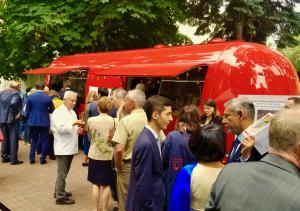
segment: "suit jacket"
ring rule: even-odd
[[[50,120],[49,113],[52,113],[54,110],[54,106],[51,97],[47,95],[43,92],[41,91],[37,91],[37,92],[29,96],[28,99],[26,106],[26,113],[28,120],[27,122],[29,126],[44,126],[49,127],[50,125]]]
[[[131,171],[130,180],[127,198],[126,203],[126,211],[161,211],[163,210],[165,193],[164,195],[163,175],[163,171],[162,162],[159,150],[154,136],[151,131],[146,128],[144,128],[137,139],[136,143],[133,149],[131,165]]]
[[[228,164],[220,173],[211,191],[209,202],[205,210],[218,210],[231,211],[235,210],[250,211],[256,210],[271,211],[294,211],[300,209],[300,202],[299,198],[300,194],[300,172],[298,168],[286,160],[272,154],[268,154],[258,162],[249,162],[242,165],[237,163]]]
[[[234,154],[232,159],[231,161],[230,156],[234,147],[232,146],[231,150],[229,154],[229,158],[228,163],[236,162],[240,162],[241,152],[241,148],[242,150],[241,144]],[[247,162],[250,161],[258,161],[266,155],[267,154],[262,155],[259,153],[255,147],[253,147],[251,151],[251,153],[250,157],[247,161]]]
[[[12,123],[15,119],[16,115],[21,112],[22,106],[22,101],[20,95],[20,94],[18,91],[10,89],[8,89],[0,92],[0,123]]]

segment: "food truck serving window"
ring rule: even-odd
[[[85,90],[85,86],[82,84],[86,84],[87,75],[88,71],[87,70],[83,70],[77,69],[79,70],[73,70],[69,72],[64,73],[60,75],[52,75],[51,78],[51,84],[54,83],[58,84],[58,85],[62,86],[64,80],[70,80],[71,82],[71,89],[77,92],[78,92],[79,99],[83,100],[84,98]]]
[[[154,77],[128,77],[126,89],[134,89],[138,83],[143,83],[145,86],[145,92],[147,97],[157,94],[168,97],[170,99],[174,102],[174,110],[180,110],[183,105],[193,104],[199,106],[205,77],[207,70],[207,66],[203,66],[199,67],[195,67],[175,77],[162,78]]]
[[[174,103],[174,110],[180,110],[182,106],[192,104],[199,106],[206,73],[207,67],[208,66],[204,66],[199,68],[194,68],[186,72],[181,74],[174,78],[162,78],[160,85],[159,93],[157,94],[170,98]]]

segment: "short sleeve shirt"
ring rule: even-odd
[[[119,122],[114,135],[113,137],[113,141],[120,144],[124,144],[125,146],[123,157],[124,160],[129,160],[130,158],[131,160],[133,147],[140,133],[146,124],[147,123],[147,119],[145,111],[143,109],[139,108],[134,110],[130,113],[130,115],[123,117]]]

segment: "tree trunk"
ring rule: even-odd
[[[235,29],[235,39],[238,40],[243,40],[243,24],[244,16],[243,14],[239,14],[237,17],[239,18],[236,20]]]

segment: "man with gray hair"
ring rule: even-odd
[[[222,122],[225,127],[231,133],[237,136],[237,137],[233,143],[231,151],[228,159],[228,163],[237,162],[256,161],[261,159],[262,157],[258,151],[254,148],[255,141],[254,137],[250,136],[246,136],[244,140],[239,140],[241,135],[243,131],[249,127],[254,121],[255,110],[254,105],[252,102],[245,98],[235,98],[228,101],[224,104],[225,109]]]
[[[146,98],[144,92],[137,90],[130,90],[127,94],[125,98],[124,107],[125,112],[130,114],[121,119],[118,124],[112,140],[115,144],[114,156],[115,162],[115,168],[117,172],[117,189],[119,204],[119,211],[125,211],[125,205],[129,182],[131,167],[132,150],[138,136],[146,124],[147,122],[147,117],[143,107],[145,103]]]
[[[127,93],[124,89],[120,88],[118,88],[113,90],[111,95],[113,104],[113,108],[115,109],[114,115],[113,115],[110,113],[111,116],[117,117],[117,119],[118,121],[125,116],[126,116],[123,109],[123,104],[125,100],[125,97]]]
[[[72,91],[68,91],[64,93],[63,104],[56,109],[53,113],[51,120],[51,128],[53,132],[54,136],[54,151],[56,158],[58,166],[58,171],[56,180],[54,197],[56,198],[56,205],[64,205],[73,204],[76,202],[74,200],[69,198],[72,194],[65,191],[65,180],[69,171],[74,155],[78,153],[78,134],[83,132],[84,120],[77,120],[77,116],[73,109],[75,107],[77,99],[77,93]]]
[[[135,90],[136,89],[143,91],[145,94],[145,85],[143,83],[139,83],[135,86]]]
[[[251,210],[290,211],[299,210],[300,206],[300,202],[299,198],[300,192],[300,137],[300,107],[294,107],[289,109],[285,109],[275,114],[271,121],[269,131],[269,154],[267,155],[258,162],[251,162],[241,165],[233,163],[226,166],[219,175],[211,191],[209,202],[205,210],[241,210],[246,211]]]

